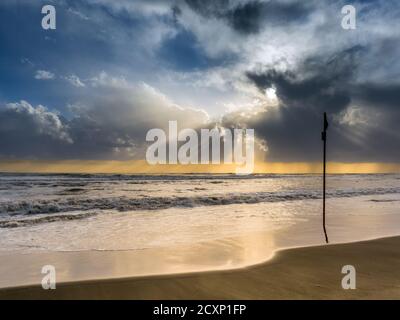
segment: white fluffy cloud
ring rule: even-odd
[[[41,70],[37,70],[34,77],[38,80],[51,80],[55,78],[55,77],[54,73],[50,72],[51,71]]]
[[[78,76],[72,74],[63,78],[69,83],[75,87],[80,88],[85,87],[85,85]]]
[[[44,106],[40,105],[35,107],[23,100],[16,103],[10,103],[6,104],[5,111],[2,112],[12,114],[15,118],[19,118],[25,120],[25,125],[29,125],[33,132],[30,133],[46,136],[49,136],[57,140],[64,141],[69,143],[73,142],[67,132],[67,127],[63,125],[59,117],[56,113],[47,110]],[[17,129],[17,122],[11,122],[8,124],[3,124],[4,128],[12,130]],[[19,124],[23,126],[23,123]]]
[[[51,158],[122,159],[143,158],[146,143],[145,138],[147,131],[154,128],[160,128],[167,130],[169,120],[176,120],[181,128],[196,128],[207,125],[208,115],[202,110],[182,107],[174,103],[159,91],[145,83],[130,83],[121,77],[113,77],[104,72],[90,80],[90,86],[85,98],[69,106],[71,115],[70,119],[61,118],[57,113],[49,111],[43,106],[34,107],[25,101],[0,106],[0,133],[3,138],[0,143],[0,157],[17,156],[21,157],[34,156]]]
[[[56,115],[73,143],[65,151],[66,156],[102,157],[133,154],[140,149],[147,129],[155,127],[165,128],[169,120],[177,120],[185,126],[194,128],[210,121],[204,110],[214,118],[228,125],[240,125],[254,128],[268,143],[269,159],[279,161],[314,161],[320,158],[320,116],[326,110],[331,120],[330,132],[338,138],[330,144],[337,161],[373,159],[392,161],[399,158],[398,136],[400,78],[399,41],[400,37],[399,2],[391,0],[354,1],[357,11],[357,30],[345,30],[341,28],[341,8],[347,1],[293,0],[232,0],[222,1],[204,0],[140,1],[120,0],[83,0],[79,6],[64,0],[60,0],[68,10],[69,21],[63,30],[77,45],[77,54],[66,67],[62,51],[59,55],[63,65],[46,65],[37,58],[32,65],[24,59],[25,67],[35,71],[38,67],[57,71],[59,82],[52,83],[54,103],[58,94],[71,104],[68,120]],[[38,70],[34,78],[42,80],[57,78],[50,71]],[[351,139],[359,132],[363,128],[363,144],[357,143],[357,155]],[[108,71],[93,76],[99,69]],[[60,88],[67,80],[71,85]],[[114,78],[108,74],[124,74]],[[61,155],[61,151],[56,148],[55,155]],[[19,130],[25,133],[23,124]],[[9,109],[6,117],[12,116]],[[103,50],[92,50],[100,46]]]
[[[78,76],[77,76],[73,74],[72,75],[66,76],[65,79],[68,82],[72,85],[76,87],[85,87],[85,85]]]

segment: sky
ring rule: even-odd
[[[144,137],[151,128],[168,128],[168,120],[177,120],[180,128],[254,128],[256,137],[257,159],[267,162],[313,163],[321,160],[321,134],[323,112],[327,112],[330,124],[328,134],[328,161],[343,163],[400,163],[400,3],[396,0],[356,1],[332,0],[220,0],[133,1],[125,0],[2,0],[0,6],[0,160],[5,161],[15,160],[50,161],[89,160],[104,161],[143,160],[147,144]],[[51,3],[56,9],[56,30],[43,30],[41,7]],[[356,30],[342,29],[342,7],[348,3],[356,7]]]

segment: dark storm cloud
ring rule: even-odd
[[[259,32],[260,28],[264,25],[277,25],[283,23],[288,24],[298,23],[307,18],[311,11],[307,3],[303,2],[286,3],[272,2],[261,2],[255,1],[241,5],[227,13],[226,17],[235,30],[246,34]]]
[[[310,3],[293,1],[289,2],[269,1],[270,2],[254,1],[239,3],[227,0],[219,1],[186,0],[189,6],[204,17],[216,17],[225,20],[235,30],[240,33],[247,34],[258,33],[262,27],[266,25],[276,25],[284,23],[287,25],[295,23],[302,23],[313,12]]]
[[[349,104],[350,100],[350,94],[348,91],[348,84],[354,75],[357,68],[357,61],[362,53],[366,49],[356,46],[333,56],[332,58],[310,57],[306,59],[298,70],[290,71],[280,72],[272,68],[265,71],[252,71],[247,73],[247,77],[264,93],[267,88],[274,87],[283,105],[291,107],[304,107],[312,109],[319,108],[324,108],[328,111],[336,112],[341,110]]]
[[[55,154],[63,154],[62,149],[72,143],[65,120],[54,112],[50,112],[41,106],[34,108],[27,101],[22,101],[18,103],[11,103],[6,106],[0,106],[0,141],[0,157],[29,157],[33,158],[40,157],[51,157]]]
[[[173,105],[167,97],[183,106],[191,105],[203,108],[222,121],[224,127],[253,127],[257,136],[266,141],[268,146],[267,159],[281,161],[320,161],[322,114],[327,110],[329,118],[329,159],[333,161],[400,161],[400,65],[399,0],[354,1],[357,11],[357,30],[344,30],[341,26],[341,9],[345,0],[324,1],[278,0],[265,1],[247,0],[229,1],[193,0],[157,1],[101,0],[57,1],[57,32],[45,32],[40,25],[40,7],[45,1],[30,2],[20,11],[17,0],[6,0],[9,5],[0,4],[0,38],[2,45],[0,68],[0,115],[0,157],[63,159],[79,158],[92,159],[123,159],[140,157],[146,131],[151,128],[162,127],[171,119],[193,128],[213,126],[203,112]],[[270,106],[264,90],[275,87],[279,104]],[[43,81],[44,71],[51,72],[54,76]],[[226,106],[238,111],[223,114]],[[143,80],[152,86],[139,87]],[[95,77],[103,71],[116,79],[106,75]],[[38,71],[42,70],[41,77],[34,77]],[[128,84],[117,77],[127,79]]]
[[[400,86],[386,85],[359,84],[355,80],[358,68],[368,50],[362,47],[357,46],[336,54],[333,58],[307,57],[298,70],[280,71],[270,68],[248,72],[247,76],[263,93],[268,88],[274,88],[281,103],[279,108],[269,108],[253,116],[244,117],[240,112],[226,115],[223,120],[223,125],[230,126],[238,123],[254,129],[259,138],[266,139],[269,150],[268,159],[278,161],[319,161],[321,152],[321,140],[320,136],[323,111],[328,112],[331,124],[329,129],[330,141],[330,155],[332,160],[343,161],[398,161],[400,154],[400,135],[397,128],[400,121],[400,112],[397,111],[400,106]]]
[[[102,73],[94,82],[93,92],[89,93],[84,103],[70,106],[71,119],[65,119],[56,112],[49,110],[43,106],[33,106],[26,101],[0,105],[0,158],[26,158],[65,159],[143,159],[146,145],[146,133],[153,128],[161,128],[167,132],[168,120],[174,120],[189,127],[198,127],[207,121],[207,115],[201,110],[180,107],[172,103],[164,96],[145,84],[139,85],[131,85],[120,79],[114,79]]]
[[[367,83],[357,87],[355,90],[354,95],[359,99],[370,105],[374,105],[378,107],[389,108],[393,111],[399,111],[400,101],[400,84],[379,84]]]

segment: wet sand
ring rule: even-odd
[[[57,290],[44,290],[38,285],[14,288],[0,289],[0,299],[400,299],[400,236],[381,239],[343,244],[290,249],[278,251],[272,259],[264,263],[241,269],[184,274],[84,281],[57,284]],[[357,273],[355,290],[345,290],[340,286],[343,276],[341,272],[343,265],[354,265]]]

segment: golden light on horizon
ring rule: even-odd
[[[236,165],[228,165],[224,164],[214,165],[210,164],[206,165],[173,165],[169,164],[163,165],[150,165],[144,160],[129,161],[71,160],[46,161],[42,160],[4,160],[0,162],[0,172],[35,173],[92,173],[121,174],[157,174],[212,173],[216,174],[229,173],[235,173]],[[289,174],[309,174],[322,172],[322,164],[317,162],[313,163],[299,162],[259,162],[255,164],[254,173]],[[329,162],[327,165],[327,172],[332,174],[365,173],[400,173],[400,163],[349,163]]]

